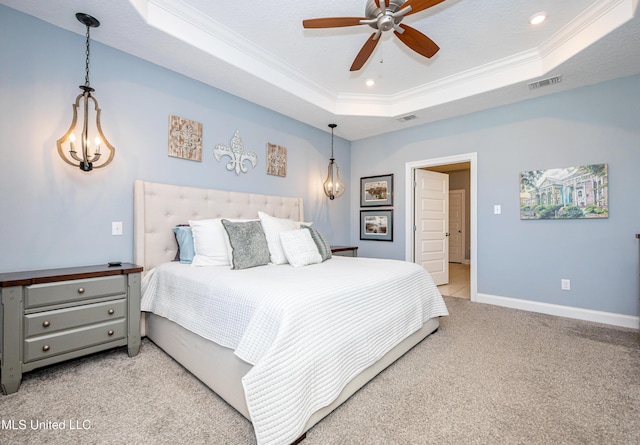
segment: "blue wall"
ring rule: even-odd
[[[394,242],[358,241],[360,255],[404,259],[406,230],[410,223],[405,220],[405,163],[474,152],[477,156],[478,235],[477,252],[478,293],[636,316],[639,312],[639,242],[634,235],[640,232],[640,124],[640,76],[634,76],[497,108],[435,123],[353,142],[351,149],[352,177],[354,182],[363,176],[394,173],[395,187],[394,209],[395,225]],[[596,163],[609,163],[609,218],[598,220],[565,220],[525,221],[519,219],[519,172],[528,170],[575,166]],[[569,278],[573,289],[569,292],[560,290],[560,278]],[[358,225],[351,223],[352,240],[359,240]],[[502,204],[502,215],[493,215],[493,204]],[[358,190],[352,186],[351,201],[358,203]],[[352,223],[358,219],[358,210],[355,205],[351,210]]]
[[[56,140],[64,134],[71,122],[72,104],[84,81],[84,32],[72,33],[0,5],[0,133],[3,137],[0,152],[0,194],[2,213],[0,224],[0,272],[106,263],[112,260],[133,261],[133,184],[136,179],[201,187],[303,197],[305,205],[305,220],[311,220],[334,244],[348,244],[349,196],[330,202],[322,191],[331,145],[330,133],[322,131],[93,41],[91,45],[91,83],[102,110],[102,125],[107,137],[116,148],[115,160],[104,169],[85,173],[64,163],[56,152]],[[167,156],[168,122],[170,113],[203,123],[203,163]],[[236,129],[240,131],[245,148],[258,154],[259,162],[255,169],[239,176],[225,169],[226,162],[216,162],[212,148],[220,142],[228,145]],[[265,162],[267,141],[285,147],[289,156],[286,178],[267,175]],[[349,183],[349,142],[336,136],[335,149],[345,183]],[[111,236],[111,221],[123,221],[124,236]]]
[[[630,77],[350,143],[336,136],[335,150],[349,193],[333,203],[321,191],[330,147],[329,134],[93,41],[90,78],[103,112],[102,127],[117,151],[113,164],[88,175],[63,163],[56,153],[55,142],[66,130],[71,120],[71,104],[84,80],[84,35],[68,32],[0,5],[0,196],[2,208],[0,272],[105,263],[117,259],[129,262],[133,257],[133,181],[137,179],[214,188],[304,197],[305,217],[326,233],[332,243],[359,245],[359,255],[405,259],[405,163],[472,152],[478,155],[478,293],[636,316],[640,314],[638,242],[633,235],[640,232],[639,169],[640,165],[640,76]],[[519,172],[526,170],[573,166],[594,163],[609,163],[609,218],[604,220],[526,221],[519,220]],[[359,177],[388,173],[395,174],[394,242],[359,241]],[[203,122],[203,163],[167,157],[167,126],[170,113]],[[211,154],[215,143],[228,143],[236,129],[240,131],[246,148],[258,152],[259,166],[240,177],[228,172]],[[264,161],[267,141],[288,148],[287,178],[266,175]],[[111,237],[111,221],[124,221],[124,237]],[[571,278],[572,292],[560,291],[560,278]],[[493,215],[493,204],[502,204],[502,215]]]

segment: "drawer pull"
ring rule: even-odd
[[[78,293],[83,294],[85,291],[86,290],[82,287],[81,286],[78,290]]]
[[[48,321],[44,321],[42,324],[42,326],[46,328],[50,326],[50,321],[46,320]]]
[[[114,335],[114,331],[113,330],[109,330],[108,333],[109,336],[113,336]]]
[[[48,345],[44,345],[42,348],[43,351],[46,352],[50,350],[50,346]]]
[[[109,309],[108,312],[109,315],[113,315],[115,313],[114,309]]]

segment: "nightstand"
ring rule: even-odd
[[[352,257],[357,257],[357,253],[358,247],[356,246],[331,246],[331,249],[332,255]]]
[[[118,267],[93,266],[0,274],[0,336],[0,382],[3,394],[15,393],[20,385],[23,373],[45,366],[115,347],[128,346],[128,354],[132,357],[138,354],[140,346],[140,288],[142,267],[133,264],[125,263]]]

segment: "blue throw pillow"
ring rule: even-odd
[[[178,252],[175,260],[185,264],[191,264],[195,255],[195,251],[193,237],[191,227],[187,225],[180,225],[173,228],[178,246]]]

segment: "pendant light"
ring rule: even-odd
[[[328,175],[323,185],[324,193],[332,200],[342,195],[345,191],[345,186],[339,177],[339,167],[334,158],[334,129],[338,124],[330,124],[328,125],[331,129],[331,157],[328,166]]]
[[[57,142],[57,149],[60,156],[65,162],[86,172],[108,165],[113,159],[116,149],[109,143],[102,130],[100,120],[101,110],[96,99],[92,94],[95,90],[90,87],[89,74],[90,50],[90,28],[100,26],[100,22],[92,16],[82,13],[76,13],[76,19],[86,26],[86,33],[85,84],[78,87],[83,91],[76,98],[73,108],[73,117],[71,125],[67,131]],[[76,137],[76,126],[78,114],[78,107],[82,113],[82,127]],[[88,118],[91,111],[89,104],[90,100],[93,104],[93,110],[95,114],[95,119]],[[103,147],[109,152],[105,160],[101,151]],[[76,142],[81,147],[81,153],[76,152]],[[68,143],[68,156],[65,150],[64,145]]]

